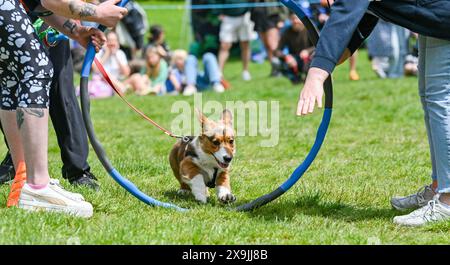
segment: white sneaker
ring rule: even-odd
[[[81,195],[72,193],[64,190],[58,185],[54,181],[50,181],[46,188],[37,190],[32,188],[27,184],[25,184],[21,192],[19,203],[19,208],[32,211],[38,211],[40,210],[67,213],[79,217],[88,218],[93,215],[93,208],[91,204],[83,200],[79,200]]]
[[[439,200],[439,195],[436,195],[433,200],[429,201],[427,205],[414,211],[407,215],[394,217],[393,221],[395,224],[407,226],[421,226],[431,222],[435,222],[439,221],[450,220],[450,209],[443,205]]]
[[[251,75],[249,71],[243,71],[242,74],[242,79],[245,81],[250,81],[252,79]]]
[[[63,193],[67,195],[67,197],[71,198],[75,200],[85,201],[84,197],[80,194],[78,193],[74,193],[64,190],[58,179],[50,179],[50,183],[56,185],[55,188],[56,189],[58,189],[58,192]]]
[[[218,93],[223,93],[225,90],[224,86],[219,82],[220,83],[215,83],[213,86],[214,91]]]
[[[197,88],[194,86],[190,86],[192,85],[188,86],[184,89],[183,94],[185,96],[190,96],[194,95],[197,91]]]

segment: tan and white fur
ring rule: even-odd
[[[224,110],[218,122],[210,120],[201,112],[197,111],[202,128],[201,135],[192,138],[190,142],[186,143],[181,140],[174,145],[169,158],[171,167],[176,178],[180,184],[179,194],[185,195],[192,192],[196,200],[202,203],[206,203],[209,196],[209,191],[206,183],[211,183],[216,171],[216,179],[215,184],[217,196],[220,202],[225,203],[230,203],[235,201],[236,197],[232,194],[231,189],[229,172],[233,158],[235,154],[235,145],[234,140],[235,136],[232,113],[228,110]]]

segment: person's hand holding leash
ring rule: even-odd
[[[120,2],[122,0],[109,0],[102,3],[97,6],[96,11],[98,19],[97,22],[107,27],[114,27],[128,12],[129,11],[125,8],[117,6],[116,4]]]
[[[322,98],[324,94],[324,81],[328,78],[329,74],[325,71],[321,69],[313,67],[309,71],[302,91],[301,91],[297,109],[297,115],[300,116],[309,114],[313,112],[315,107],[316,101],[319,108],[322,108]]]
[[[105,34],[101,31],[95,28],[90,27],[80,26],[77,31],[74,35],[74,40],[78,41],[82,46],[86,48],[88,46],[89,42],[90,41],[91,41],[95,48],[96,52],[99,52],[103,45],[105,44],[106,40]]]

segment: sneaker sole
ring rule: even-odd
[[[41,211],[54,212],[63,213],[71,215],[78,217],[87,218],[89,218],[93,216],[93,209],[84,209],[76,207],[64,206],[50,205],[45,203],[35,202],[29,202],[19,201],[19,208],[30,211]]]

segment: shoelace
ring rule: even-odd
[[[423,217],[424,217],[425,220],[430,221],[436,221],[440,219],[437,217],[442,217],[444,216],[441,212],[436,209],[436,204],[438,204],[437,200],[439,199],[437,198],[428,202],[428,206],[426,211]]]
[[[425,187],[420,188],[416,194],[416,197],[419,204],[421,204],[425,202],[426,201],[424,197],[424,194],[426,190],[427,186],[423,186]]]
[[[55,179],[51,179],[49,183],[49,184],[57,186],[59,188],[59,192],[64,194],[70,198],[70,199],[79,200],[83,200],[82,196],[76,193],[73,193],[64,189],[60,183],[59,180]]]

